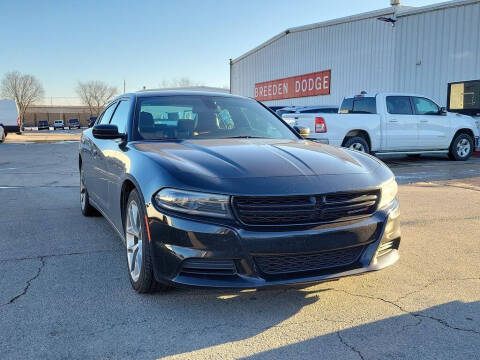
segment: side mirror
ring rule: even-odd
[[[447,113],[447,111],[445,107],[441,107],[440,110],[440,114],[442,115],[446,115]]]
[[[306,127],[296,126],[294,126],[294,130],[303,138],[308,138],[310,134],[310,129]]]
[[[92,132],[92,133],[95,138],[102,139],[124,139],[126,135],[118,132],[118,128],[116,125],[108,124],[98,124],[93,127]]]

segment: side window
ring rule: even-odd
[[[113,103],[115,104],[110,105],[103,113],[97,121],[97,124],[108,124],[112,115],[112,114],[115,109],[117,103]]]
[[[416,97],[412,97],[415,109],[416,114],[419,115],[438,115],[440,110],[438,106],[430,100],[425,98]]]
[[[410,99],[408,96],[387,96],[386,99],[387,110],[389,114],[396,114],[411,115],[413,114]]]
[[[373,97],[358,97],[345,99],[343,100],[339,113],[346,114],[350,113],[350,114],[354,113],[361,114],[377,114],[376,107],[376,99]]]
[[[112,118],[111,119],[110,124],[115,125],[117,125],[119,133],[126,133],[127,131],[128,118],[129,114],[130,106],[128,102],[126,101],[120,101],[120,102],[114,113]]]
[[[377,113],[376,108],[376,99],[371,97],[367,97],[365,98],[354,99],[353,102],[353,108],[352,113],[371,114],[375,114]]]

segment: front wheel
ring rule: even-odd
[[[89,194],[86,187],[84,183],[84,179],[83,172],[80,168],[80,202],[82,214],[87,217],[94,216],[98,215],[99,214],[97,210],[90,204],[89,198]]]
[[[464,133],[459,133],[453,140],[450,147],[449,152],[449,159],[457,161],[464,161],[468,159],[472,155],[473,149],[473,139],[468,134]]]
[[[130,194],[124,211],[125,217],[125,233],[127,261],[129,278],[132,286],[138,293],[152,293],[158,290],[163,290],[167,288],[157,283],[154,277],[150,251],[150,247],[148,243],[148,233],[146,229],[146,214],[139,193],[134,188]]]
[[[362,137],[358,136],[355,136],[350,138],[345,142],[344,147],[355,150],[367,153],[371,152],[370,151],[367,141]]]

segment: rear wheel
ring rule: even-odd
[[[350,138],[345,142],[344,147],[355,150],[367,153],[371,152],[370,151],[367,141],[362,137],[358,136],[355,136]]]
[[[449,152],[449,159],[457,161],[464,161],[468,159],[472,155],[473,149],[473,139],[468,134],[464,133],[459,133],[453,140],[450,147]]]
[[[146,219],[144,207],[137,191],[134,189],[130,192],[124,213],[125,215],[125,233],[127,261],[129,278],[132,286],[138,293],[152,293],[158,290],[165,290],[167,287],[157,283],[154,277],[150,251],[150,247],[148,243],[148,234],[146,228]]]
[[[0,128],[0,143],[4,142],[4,141],[6,137],[6,133],[4,128],[3,127],[2,125]]]

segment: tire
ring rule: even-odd
[[[145,223],[145,212],[144,205],[137,190],[133,189],[130,193],[124,211],[125,217],[124,226],[126,246],[127,269],[129,278],[132,286],[135,291],[139,293],[153,293],[161,290],[165,290],[169,287],[157,283],[154,276],[150,248],[148,241],[148,235]]]
[[[5,141],[6,135],[5,129],[2,126],[2,130],[4,131],[1,132],[0,139],[0,143],[3,143]]]
[[[465,133],[460,133],[454,137],[450,146],[449,153],[449,159],[456,161],[464,161],[469,159],[472,154],[473,150],[473,140],[471,136]]]
[[[367,142],[363,137],[359,136],[355,136],[347,139],[344,145],[345,148],[347,148],[367,153],[371,153],[370,152],[369,146]]]
[[[99,212],[90,204],[89,199],[89,195],[86,186],[84,185],[84,181],[82,169],[80,169],[80,199],[81,211],[84,216],[89,217],[94,216],[98,216]]]

